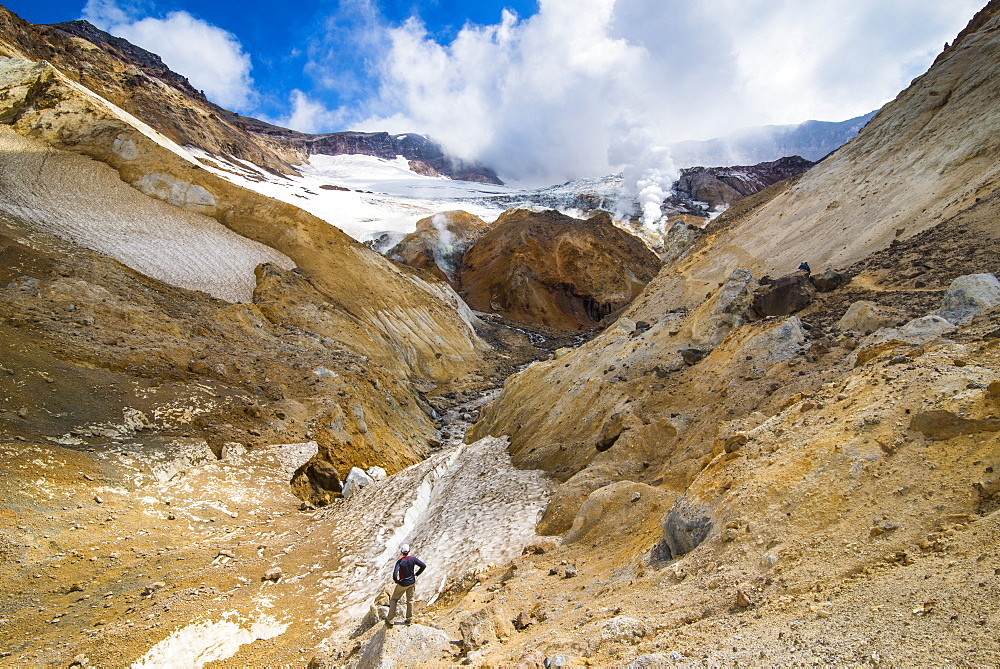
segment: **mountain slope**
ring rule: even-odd
[[[561,537],[560,552],[549,559],[525,559],[501,593],[514,610],[545,600],[548,610],[519,639],[520,648],[566,649],[579,657],[632,658],[648,653],[710,663],[923,663],[997,661],[996,648],[982,635],[964,636],[966,630],[1000,622],[979,591],[995,589],[987,563],[1000,556],[996,460],[1000,374],[996,335],[1000,330],[1000,197],[997,86],[1000,63],[1000,2],[990,2],[932,68],[876,115],[858,137],[808,172],[741,201],[713,222],[685,258],[661,271],[615,325],[574,351],[564,351],[513,376],[469,436],[509,436],[516,465],[547,470],[560,481],[538,531]],[[846,286],[821,294],[794,315],[762,318],[752,309],[756,297],[770,288],[757,280],[790,272],[804,259],[816,269],[839,268],[854,279]],[[992,287],[965,320],[949,316],[954,305],[975,303],[969,285],[980,281]],[[890,323],[844,319],[852,304],[890,313]],[[571,589],[543,576],[562,562],[579,569]],[[646,500],[663,506],[658,527],[635,510]]]

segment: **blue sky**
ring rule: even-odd
[[[553,183],[618,171],[624,165],[668,173],[672,168],[663,144],[684,139],[708,139],[748,126],[796,123],[810,119],[840,121],[878,109],[927,69],[944,44],[953,39],[986,0],[524,0],[294,0],[285,4],[252,0],[6,0],[7,7],[27,20],[43,24],[82,17],[157,54],[221,106],[309,133],[350,129],[426,133],[457,155],[490,163],[507,180],[525,183]]]
[[[313,96],[331,110],[360,104],[366,96],[349,86],[331,88],[316,80],[314,68],[310,70],[311,50],[323,48],[323,35],[333,20],[350,32],[360,32],[366,16],[359,8],[369,3],[339,3],[326,0],[297,0],[278,6],[272,1],[250,0],[227,2],[180,0],[136,0],[132,2],[109,3],[121,8],[135,8],[134,18],[165,17],[174,12],[184,12],[199,20],[222,29],[235,37],[250,60],[254,94],[242,104],[222,104],[244,113],[276,120],[289,118],[291,91],[296,90]],[[384,25],[400,24],[414,15],[422,20],[432,38],[443,43],[450,42],[466,23],[489,24],[499,22],[503,8],[510,9],[524,18],[537,12],[538,0],[435,0],[416,2],[409,0],[387,0],[373,5]],[[93,19],[94,7],[102,4],[83,0],[6,0],[4,4],[21,17],[34,23],[53,23],[83,18]],[[362,83],[368,79],[363,60],[353,53],[340,53],[340,59]],[[322,127],[315,130],[340,130],[340,127]],[[101,29],[114,28],[105,22]],[[339,4],[344,5],[344,11],[337,12]],[[191,72],[182,72],[194,80]]]

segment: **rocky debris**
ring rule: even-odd
[[[818,274],[814,274],[810,275],[810,280],[818,292],[823,293],[830,292],[849,283],[851,279],[849,275],[830,269]]]
[[[471,307],[480,311],[499,313],[513,321],[541,324],[555,329],[574,330],[592,326],[626,306],[655,275],[661,265],[658,258],[637,239],[614,225],[609,215],[600,213],[585,221],[569,217],[554,211],[535,211],[512,209],[502,214],[465,254],[459,276],[459,292]]]
[[[629,535],[643,532],[645,523],[638,519],[649,519],[651,526],[670,508],[676,497],[673,493],[641,483],[630,481],[617,481],[597,488],[585,498],[563,539],[563,545],[582,544],[597,546],[627,540]],[[620,522],[613,520],[625,513],[638,520],[624,527]]]
[[[864,334],[869,334],[881,328],[901,325],[905,320],[902,312],[896,309],[879,305],[869,301],[862,300],[853,303],[835,325],[835,329],[841,331],[851,331]]]
[[[992,307],[1000,305],[1000,281],[991,273],[982,273],[958,277],[953,281],[943,295],[941,309],[937,314],[954,325],[963,325],[972,320],[975,316]]]
[[[264,581],[270,581],[276,583],[285,575],[280,567],[274,567],[267,570],[261,579]]]
[[[467,652],[479,650],[491,643],[505,640],[513,636],[515,630],[511,621],[512,617],[500,604],[490,604],[467,616],[459,623],[462,639],[462,646]]]
[[[384,626],[379,626],[376,631],[362,647],[357,655],[348,665],[353,669],[369,669],[374,668],[395,669],[441,663],[451,659],[451,643],[446,633],[438,629],[419,624],[395,626],[390,629]]]
[[[536,554],[539,555],[549,553],[556,549],[558,546],[558,540],[554,538],[544,538],[525,546],[522,552],[522,555]]]
[[[723,210],[745,197],[758,192],[775,183],[803,173],[816,164],[797,155],[749,166],[717,167],[695,167],[682,169],[680,178],[674,188],[681,196],[696,201],[708,203],[711,208],[717,211]]]
[[[780,277],[772,283],[763,284],[755,293],[752,306],[754,311],[761,316],[777,316],[790,315],[805,308],[813,299],[816,289],[807,273],[800,271]]]

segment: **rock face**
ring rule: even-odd
[[[436,214],[418,221],[414,232],[408,235],[386,253],[388,257],[431,273],[455,286],[457,281],[457,273],[466,252],[487,227],[486,221],[464,211],[449,211]]]
[[[762,190],[773,184],[803,173],[816,164],[797,155],[749,166],[717,167],[695,167],[682,169],[680,178],[675,187],[679,194],[693,200],[708,203],[712,209],[719,210],[727,208],[739,200]]]
[[[479,310],[500,313],[513,320],[538,323],[557,329],[575,329],[592,326],[629,303],[660,268],[658,258],[637,239],[614,226],[608,214],[599,214],[585,221],[571,218],[554,211],[534,212],[515,208],[506,212],[481,236],[465,255],[459,277],[461,294],[472,307]]]

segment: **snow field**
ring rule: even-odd
[[[272,262],[288,270],[295,265],[287,256],[269,247],[241,236],[206,216],[188,211],[147,196],[122,181],[117,173],[107,165],[76,154],[54,150],[39,142],[23,137],[6,127],[0,127],[0,211],[24,223],[31,229],[56,235],[109,256],[146,275],[176,286],[201,291],[230,302],[250,302],[255,284],[254,269],[259,263]]]

